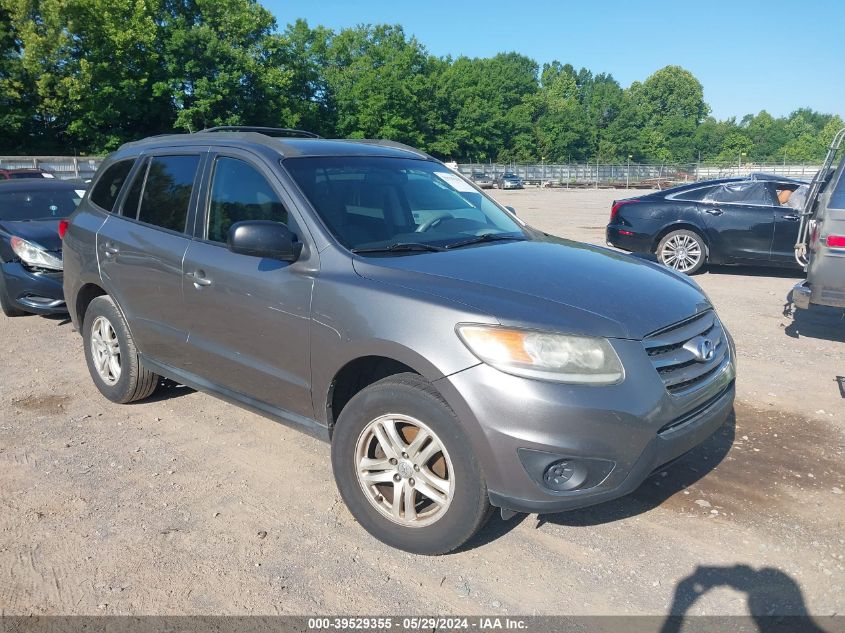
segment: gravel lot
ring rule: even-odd
[[[99,396],[86,371],[79,337],[64,319],[33,317],[0,320],[0,348],[4,362],[0,382],[0,614],[418,614],[668,614],[693,601],[690,614],[802,613],[845,614],[845,415],[845,322],[841,311],[822,311],[796,321],[783,310],[797,271],[721,268],[697,276],[735,337],[739,355],[738,401],[733,419],[713,438],[625,499],[569,514],[492,521],[478,539],[459,553],[435,559],[393,551],[373,540],[354,522],[339,498],[330,473],[328,445],[192,390],[168,386],[147,402],[126,406],[113,405]],[[625,191],[531,190],[493,193],[531,223],[551,233],[601,244],[611,200]]]

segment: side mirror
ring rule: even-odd
[[[517,212],[515,208],[511,206],[506,206],[505,208],[512,213],[512,214],[516,216],[517,214]]]
[[[291,232],[285,224],[271,221],[257,221],[249,221],[237,222],[230,227],[227,238],[227,245],[230,251],[239,254],[262,258],[266,258],[289,262],[296,261],[301,254],[302,244],[296,240],[296,236]]]

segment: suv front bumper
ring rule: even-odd
[[[732,410],[735,394],[733,349],[730,360],[703,388],[682,397],[669,394],[638,342],[625,341],[632,351],[639,344],[639,358],[623,360],[628,378],[618,385],[599,387],[560,384],[511,376],[482,364],[435,382],[465,425],[483,470],[492,505],[520,512],[551,513],[584,507],[623,496],[635,490],[651,473],[702,443],[727,420]],[[555,490],[543,482],[547,467],[566,461],[579,474],[572,479],[573,489]]]

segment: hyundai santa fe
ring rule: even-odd
[[[492,511],[552,513],[599,503],[634,491],[650,473],[700,444],[722,424],[733,407],[735,374],[733,341],[698,284],[673,270],[611,250],[554,237],[533,229],[462,176],[422,152],[388,141],[326,140],[304,132],[258,128],[217,128],[199,133],[156,137],[125,145],[103,162],[87,195],[71,218],[64,239],[64,289],[71,318],[83,337],[85,357],[94,383],[106,398],[123,404],[150,396],[163,376],[329,440],[336,486],[352,514],[367,531],[389,545],[416,553],[440,554],[462,546],[484,523]]]

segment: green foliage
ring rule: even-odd
[[[487,161],[691,161],[818,161],[843,120],[804,108],[777,119],[766,112],[723,121],[710,117],[701,84],[687,69],[669,65],[625,89],[610,75],[553,61],[540,67],[534,60],[514,52],[483,58],[437,58],[398,25],[361,25],[336,32],[299,20],[279,31],[274,17],[255,0],[0,0],[0,153],[81,153],[110,151],[125,141],[172,131],[193,131],[214,125],[237,124],[304,127],[326,136],[391,139],[414,145],[444,159]]]

